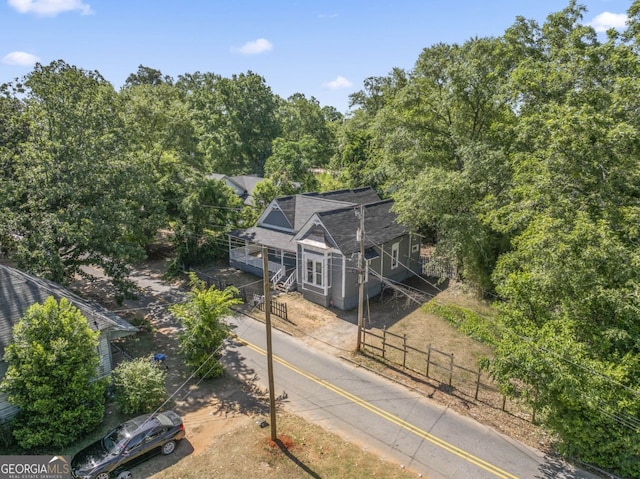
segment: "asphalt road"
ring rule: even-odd
[[[345,361],[314,349],[290,336],[274,330],[273,339],[275,394],[288,410],[337,433],[345,439],[353,441],[385,458],[404,465],[406,469],[429,479],[551,478],[555,479],[584,478],[594,479],[593,475],[577,470],[557,459],[548,457],[493,430],[431,401],[419,394]],[[264,389],[268,389],[265,325],[251,318],[239,316],[230,320],[237,338],[227,347],[223,359],[228,371],[245,380],[255,380]]]

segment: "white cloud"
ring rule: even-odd
[[[323,86],[328,88],[332,90],[335,90],[347,88],[352,86],[352,82],[342,76],[339,76],[334,80],[323,84]]]
[[[11,65],[30,66],[41,60],[40,58],[32,54],[25,52],[20,51],[16,51],[8,54],[1,59],[4,64]]]
[[[263,38],[259,38],[259,39],[245,43],[242,47],[238,48],[232,48],[232,51],[237,51],[245,55],[251,55],[263,53],[269,51],[273,49],[272,43],[267,40]]]
[[[8,0],[8,4],[20,13],[32,13],[44,16],[55,16],[62,12],[78,10],[83,15],[88,15],[94,13],[88,4],[84,4],[82,0]]]
[[[337,18],[338,16],[337,12],[332,14],[320,14],[319,13],[318,18],[322,20],[323,19]]]
[[[625,28],[626,23],[628,19],[627,14],[619,14],[608,12],[603,12],[595,17],[590,23],[589,25],[593,27],[597,32],[606,32],[609,28],[621,29]]]

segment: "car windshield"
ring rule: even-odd
[[[131,436],[131,431],[129,431],[128,425],[126,423],[119,426],[106,436],[103,440],[103,445],[106,450],[112,454],[118,454],[124,447],[127,442]]]

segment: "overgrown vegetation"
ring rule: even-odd
[[[499,337],[499,331],[494,318],[490,318],[483,316],[477,312],[457,305],[447,304],[442,304],[433,300],[422,306],[423,312],[434,314],[444,319],[462,333],[471,338],[493,347],[497,344]]]
[[[157,407],[161,405],[166,395],[165,378],[167,373],[147,357],[143,357],[123,362],[113,370],[112,375],[116,405],[123,414],[138,414],[151,412]]]

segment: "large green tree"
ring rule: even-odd
[[[104,414],[104,395],[106,383],[98,378],[99,357],[97,350],[99,333],[90,328],[87,320],[78,309],[63,298],[58,302],[50,296],[44,303],[32,305],[13,329],[13,341],[5,350],[4,360],[10,365],[0,386],[8,395],[9,402],[21,408],[16,418],[13,433],[19,444],[26,449],[41,447],[61,448],[71,443],[101,422]]]
[[[497,258],[507,243],[504,237],[483,220],[483,213],[509,182],[509,170],[504,150],[510,140],[502,133],[515,117],[503,92],[510,66],[509,59],[501,54],[502,44],[500,39],[482,39],[474,38],[461,45],[439,44],[423,50],[408,78],[396,71],[384,85],[387,98],[375,102],[376,113],[371,125],[371,150],[379,176],[384,178],[383,187],[396,201],[396,209],[402,222],[425,234],[436,236],[440,253],[457,263],[467,281],[487,290],[491,290],[490,272]],[[354,138],[362,142],[366,137]]]
[[[631,46],[610,35],[606,43],[601,44],[592,28],[581,24],[584,9],[571,2],[564,11],[550,15],[542,26],[520,19],[504,36],[512,51],[526,52],[526,61],[520,62],[511,74],[508,89],[518,116],[510,157],[513,174],[506,194],[510,199],[487,216],[496,228],[513,238],[510,251],[500,257],[493,276],[501,301],[502,320],[507,328],[491,370],[508,392],[515,382],[529,386],[527,397],[540,412],[545,423],[560,437],[559,449],[584,461],[594,463],[630,478],[640,475],[637,418],[640,408],[640,343],[640,307],[637,269],[640,259],[638,244],[638,200],[640,196],[638,116],[633,106],[638,103],[638,59]]]
[[[174,247],[175,257],[172,269],[176,272],[186,270],[193,265],[207,260],[226,255],[228,248],[227,233],[239,226],[243,219],[243,203],[231,188],[221,181],[204,178],[193,182],[189,184],[190,191],[179,205],[179,212],[176,219],[170,223],[172,230],[171,239]]]
[[[46,66],[37,65],[21,84],[12,85],[12,98],[21,98],[20,116],[17,122],[20,133],[3,153],[5,166],[0,171],[3,194],[0,200],[0,209],[4,214],[0,227],[0,241],[19,266],[55,281],[64,282],[75,274],[83,264],[100,265],[119,288],[126,289],[127,264],[144,256],[140,238],[144,235],[145,208],[151,186],[144,169],[129,159],[118,97],[112,86],[96,72],[88,72],[58,61]]]
[[[192,114],[199,139],[199,147],[206,160],[210,172],[229,174],[263,174],[264,165],[271,152],[271,141],[278,136],[280,128],[276,116],[278,100],[262,77],[250,71],[227,78],[213,73],[197,73],[181,75],[176,84],[184,94]]]
[[[151,241],[158,228],[178,215],[180,204],[189,193],[189,184],[196,178],[202,177],[205,173],[203,158],[197,147],[198,141],[190,112],[182,94],[176,86],[166,82],[144,83],[130,85],[120,91],[120,97],[129,153],[132,162],[144,169],[149,186],[145,206],[145,229],[147,241]]]

